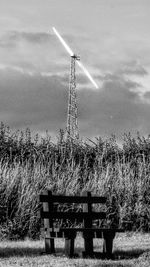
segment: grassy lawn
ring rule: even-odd
[[[95,267],[111,267],[115,266],[122,267],[128,267],[132,266],[137,267],[150,267],[150,234],[133,234],[120,234],[115,238],[114,245],[114,260],[90,259],[85,259],[81,258],[81,253],[83,249],[83,240],[80,236],[76,240],[76,252],[79,253],[79,257],[71,259],[68,258],[63,255],[63,250],[64,240],[60,239],[57,239],[56,242],[57,251],[56,255],[46,255],[41,253],[44,251],[44,241],[32,241],[28,240],[22,241],[4,241],[0,242],[0,266],[21,266],[25,267],[30,266],[56,267],[88,267],[86,266]],[[95,251],[102,251],[102,240],[94,240]]]

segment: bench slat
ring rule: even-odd
[[[50,212],[42,211],[41,209],[41,218],[58,219],[77,219],[81,220],[85,219],[87,220],[92,218],[92,220],[97,219],[105,219],[106,217],[106,213],[104,212],[91,212],[90,214],[86,212],[80,212],[82,213],[78,212]]]
[[[93,203],[91,204],[96,203],[105,204],[106,202],[106,197],[98,196],[91,196],[90,198],[86,196],[67,196],[57,195],[53,195],[50,197],[47,195],[40,195],[40,202],[50,202],[52,201],[54,203],[58,203],[56,202],[61,203]]]
[[[64,238],[68,236],[68,234],[70,235],[74,235],[78,233],[76,232],[81,232],[82,234],[91,235],[92,233],[92,238],[102,238],[103,236],[103,234],[114,234],[118,232],[124,232],[124,229],[120,229],[116,228],[112,229],[96,228],[95,229],[93,228],[60,228],[59,231],[54,228],[55,229],[47,229],[46,231],[46,235],[47,237],[60,238]]]
[[[47,190],[40,195],[40,202],[43,203],[41,210],[41,216],[44,220],[45,246],[46,252],[51,253],[55,253],[55,246],[54,239],[60,237],[65,239],[65,250],[69,256],[73,256],[74,252],[74,240],[78,232],[82,233],[84,240],[84,256],[94,256],[93,247],[93,238],[104,238],[104,247],[103,251],[105,255],[109,258],[113,255],[112,254],[113,240],[117,232],[123,232],[124,230],[120,228],[96,228],[93,225],[94,220],[99,219],[99,220],[106,219],[106,212],[102,211],[98,212],[92,210],[92,204],[100,204],[99,206],[101,209],[101,204],[106,204],[106,197],[100,196],[94,196],[89,192],[83,192],[82,196],[73,196],[53,195],[51,191]],[[78,203],[82,204],[82,211],[78,212],[67,210],[69,211],[56,211],[55,203],[68,204]],[[69,227],[69,224],[74,222],[78,223],[82,221],[82,227]],[[59,228],[59,219],[61,219]],[[66,223],[66,227],[64,227]]]
[[[81,227],[79,228],[65,228],[61,227],[59,228],[50,228],[45,230],[45,231],[54,232],[67,232],[65,233],[70,232],[88,232],[86,231],[93,232],[108,232],[106,233],[113,232],[124,232],[125,230],[121,228],[85,228]],[[44,232],[44,229],[43,230]]]
[[[86,231],[93,232],[109,232],[107,233],[112,232],[124,232],[124,229],[118,228],[85,228],[79,227],[81,228],[60,228],[60,229],[59,231],[62,232],[60,231],[65,232],[69,231],[76,232],[88,232]],[[55,229],[54,227],[53,231],[55,231]],[[56,230],[57,231],[59,230]]]

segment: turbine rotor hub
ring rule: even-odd
[[[75,54],[71,56],[73,58],[77,60],[80,60],[80,56],[79,56]]]

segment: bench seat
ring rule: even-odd
[[[46,236],[48,236],[52,238],[64,238],[68,236],[69,235],[74,235],[75,233],[77,234],[79,232],[83,233],[84,236],[84,234],[91,235],[92,233],[93,238],[103,238],[103,234],[108,234],[108,235],[112,233],[115,234],[117,232],[124,232],[124,229],[118,228],[107,228],[74,228],[51,228],[47,229],[43,229],[44,233],[45,231]]]
[[[65,238],[65,254],[71,257],[74,255],[74,243],[76,236],[78,232],[82,233],[84,240],[84,255],[87,256],[93,257],[94,253],[93,248],[93,238],[103,238],[103,255],[106,255],[107,258],[111,258],[112,256],[113,241],[117,232],[123,232],[124,230],[120,228],[107,227],[106,225],[102,227],[98,227],[98,225],[95,225],[95,220],[102,222],[106,222],[107,220],[106,211],[101,206],[106,204],[106,197],[98,196],[94,196],[89,192],[85,192],[80,196],[71,196],[53,195],[49,190],[40,195],[40,202],[43,204],[41,210],[41,217],[44,221],[45,245],[45,249],[46,253],[55,253],[55,238]],[[80,212],[74,209],[74,204],[80,204]],[[77,225],[79,222],[81,227],[75,227],[72,225]],[[94,210],[94,205],[98,204],[100,204],[98,209],[97,206]],[[63,204],[66,210],[62,210],[62,206]],[[68,225],[64,225],[69,221],[70,227]],[[73,209],[70,210],[70,203]],[[67,208],[68,202],[69,204],[69,208]]]

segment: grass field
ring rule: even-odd
[[[51,143],[51,138],[47,135],[41,138],[36,135],[33,137],[29,128],[24,132],[12,132],[9,128],[0,123],[0,224],[0,238],[15,239],[23,239],[26,237],[36,239],[40,237],[40,230],[42,226],[38,214],[40,207],[39,196],[43,190],[50,189],[54,194],[79,195],[85,191],[89,191],[93,194],[107,197],[106,209],[107,213],[107,222],[110,223],[110,218],[113,214],[113,219],[110,226],[117,227],[122,227],[129,231],[139,231],[150,232],[150,138],[141,137],[139,135],[135,138],[129,134],[125,134],[121,148],[113,135],[110,139],[95,138],[95,141],[81,142],[65,141],[61,132],[56,143]]]
[[[57,143],[53,144],[49,136],[39,139],[38,135],[32,138],[31,132],[28,128],[25,132],[18,132],[12,133],[10,129],[2,124],[0,126],[0,236],[0,240],[18,240],[26,237],[34,239],[40,238],[42,223],[38,216],[40,207],[39,196],[43,190],[49,188],[54,194],[79,195],[84,191],[88,191],[99,196],[103,195],[107,197],[107,202],[106,207],[107,217],[106,221],[110,224],[110,219],[112,215],[116,219],[111,221],[111,226],[116,227],[120,226],[130,231],[141,231],[150,232],[150,138],[141,137],[138,133],[136,139],[129,134],[125,134],[122,147],[119,147],[114,136],[107,140],[97,137],[95,141],[83,142],[65,142],[61,133]],[[144,267],[150,267],[150,234],[135,234],[131,236],[127,235],[118,235],[114,243],[114,260],[88,259],[77,258],[71,259],[66,258],[63,254],[63,241],[57,241],[58,252],[55,256],[41,254],[44,249],[44,241],[6,241],[0,242],[0,266],[52,266],[56,267],[63,266],[76,266],[83,267],[87,266],[96,267],[101,266],[105,267],[120,266],[127,267],[131,266]],[[83,248],[83,240],[80,238],[76,240],[77,251],[81,255]],[[102,241],[95,241],[95,250],[102,250]]]
[[[77,238],[75,244],[76,248],[76,252],[79,253],[79,257],[71,259],[68,258],[63,255],[63,250],[64,240],[60,239],[57,239],[56,242],[57,251],[56,255],[47,255],[41,253],[44,251],[44,240],[36,241],[32,241],[28,240],[22,241],[4,241],[0,242],[0,266],[21,266],[25,267],[30,266],[57,267],[88,267],[86,266],[95,267],[114,267],[112,266],[121,267],[128,267],[132,266],[141,267],[150,267],[150,234],[134,234],[128,233],[126,234],[118,234],[115,239],[114,244],[114,260],[90,259],[85,259],[81,258],[81,253],[83,249],[83,239],[80,237]],[[96,251],[100,251],[102,248],[102,239],[98,240],[94,240],[94,246]]]

